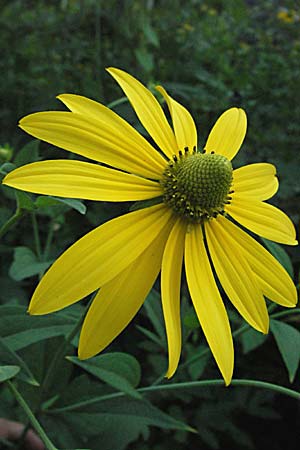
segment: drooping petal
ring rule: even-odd
[[[3,181],[3,183],[12,187],[34,193],[100,201],[134,201],[147,199],[160,196],[162,192],[159,183],[155,182],[133,175],[98,165],[74,160],[52,160],[48,161],[35,162],[16,169],[8,174]]]
[[[239,195],[245,196],[261,201],[269,199],[277,192],[279,184],[276,175],[276,168],[272,164],[266,163],[255,163],[238,168],[233,171],[233,184],[232,186],[235,192],[235,197]]]
[[[76,113],[57,111],[59,112],[43,112],[32,114],[23,118],[20,122],[20,127],[28,133],[37,138],[64,149],[86,157],[132,173],[150,178],[159,179],[163,171],[163,164],[154,165],[152,158],[148,156],[148,147],[142,147],[138,144],[135,136],[125,128],[119,127],[115,124],[106,120],[95,122],[90,118]]]
[[[101,128],[106,125],[113,129],[116,135],[120,137],[120,133],[125,136],[130,136],[131,143],[136,142],[134,147],[141,160],[151,161],[152,168],[155,173],[159,174],[164,170],[166,161],[160,153],[139,133],[127,122],[113,111],[107,107],[97,102],[82,96],[71,94],[63,94],[56,97],[61,101],[73,112],[88,118],[96,125]]]
[[[233,370],[234,353],[232,339],[228,317],[222,300],[214,279],[204,244],[201,226],[194,226],[186,233],[185,248],[185,266],[188,285],[192,300],[200,323],[214,357],[225,381],[226,385],[230,384]]]
[[[174,374],[177,368],[181,351],[181,329],[180,306],[180,298],[181,276],[184,248],[186,225],[181,219],[177,219],[169,236],[165,249],[162,262],[161,281],[162,304],[168,342],[169,362],[168,370],[166,375],[169,379]]]
[[[81,359],[85,359],[93,356],[102,350],[111,343],[128,324],[132,320],[144,301],[154,282],[160,270],[163,251],[168,235],[170,228],[169,222],[150,245],[139,257],[117,276],[103,286],[95,297],[86,317],[81,332],[78,352]]]
[[[237,226],[224,217],[220,216],[218,221],[226,233],[231,236],[239,248],[237,252],[238,254],[242,253],[248,262],[257,279],[260,288],[265,296],[269,299],[285,307],[292,307],[296,305],[297,301],[297,290],[291,278],[279,262],[261,245]]]
[[[108,68],[107,70],[114,78],[118,83],[131,103],[139,119],[142,124],[159,147],[169,159],[177,152],[177,143],[173,132],[169,124],[159,103],[151,92],[141,83],[132,76],[122,70],[114,68]]]
[[[60,256],[46,273],[37,287],[30,304],[29,310],[30,314],[46,314],[63,308],[79,300],[108,282],[116,276],[132,263],[154,240],[171,218],[172,212],[162,204],[129,213],[107,222],[85,235],[69,248]]]
[[[220,282],[230,300],[247,322],[256,329],[264,333],[268,333],[269,319],[265,301],[256,279],[244,255],[239,251],[239,247],[235,242],[232,237],[222,226],[222,222],[217,218],[205,224],[205,229],[208,247],[213,264]]]
[[[247,124],[247,119],[246,114],[243,109],[237,108],[231,108],[226,111],[220,116],[209,134],[205,147],[204,147],[207,153],[214,152],[222,155],[231,160],[232,160],[239,150],[246,134]]]
[[[296,234],[295,228],[288,216],[279,209],[272,205],[240,195],[236,197],[233,195],[231,204],[226,207],[226,211],[238,222],[242,225],[258,235],[273,241],[284,244],[293,245],[297,245]]]
[[[177,141],[178,149],[184,151],[184,147],[188,147],[190,152],[192,152],[194,147],[198,148],[197,147],[197,132],[195,124],[193,119],[189,112],[180,104],[171,97],[162,86],[157,86],[156,88],[163,96],[168,106],[172,119],[175,135]]]

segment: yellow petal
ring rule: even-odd
[[[222,226],[222,223],[218,218],[205,224],[205,228],[209,252],[215,269],[220,282],[230,300],[247,322],[256,329],[264,333],[268,333],[269,319],[265,301],[256,279],[244,255],[239,251],[239,247],[235,242],[232,237]]]
[[[297,245],[296,234],[295,228],[288,216],[279,209],[272,205],[240,195],[236,197],[233,195],[231,204],[226,207],[226,211],[238,222],[242,225],[258,235],[273,241],[290,245]]]
[[[192,153],[194,147],[198,148],[197,147],[197,133],[195,124],[193,119],[189,112],[180,104],[171,97],[162,86],[157,86],[156,88],[163,96],[166,101],[171,115],[176,138],[178,146],[178,149],[183,151],[187,146]]]
[[[233,183],[232,187],[235,192],[235,197],[239,195],[250,197],[254,199],[263,201],[269,199],[277,192],[279,184],[276,175],[276,168],[272,164],[266,163],[256,163],[241,167],[233,171]]]
[[[135,174],[155,179],[160,178],[162,172],[162,168],[153,165],[153,160],[148,157],[148,149],[139,146],[131,133],[123,129],[108,121],[95,122],[88,117],[75,113],[58,111],[60,112],[44,112],[32,114],[23,118],[20,122],[20,127],[25,131],[35,137],[64,149],[86,157]]]
[[[232,160],[239,150],[243,142],[246,133],[247,125],[247,118],[244,110],[237,108],[231,108],[224,112],[218,119],[211,131],[205,146],[205,149],[207,153],[213,152],[220,154],[231,160]]]
[[[194,226],[186,233],[185,248],[185,266],[188,285],[192,300],[200,323],[214,357],[225,381],[227,386],[230,382],[232,377],[234,357],[233,345],[229,322],[226,311],[214,279],[206,251],[203,240],[202,230],[200,226]]]
[[[116,136],[126,136],[130,137],[131,143],[134,142],[133,151],[139,156],[141,160],[151,161],[152,171],[159,175],[165,168],[166,161],[160,153],[150,145],[151,144],[127,122],[107,107],[97,102],[82,96],[71,94],[63,94],[56,97],[61,101],[73,112],[90,119],[97,127],[102,128],[108,125]]]
[[[297,301],[297,290],[291,278],[279,262],[261,245],[237,226],[222,216],[218,216],[218,221],[226,234],[231,236],[237,246],[239,246],[237,253],[242,253],[244,257],[248,262],[257,279],[260,288],[265,296],[269,299],[285,307],[292,307],[296,305]]]
[[[79,300],[108,282],[116,276],[132,263],[154,240],[170,219],[172,212],[163,205],[156,205],[151,207],[129,213],[105,223],[87,234],[70,247],[60,256],[46,273],[37,287],[30,304],[29,310],[30,314],[44,314],[59,310]]]
[[[163,256],[161,278],[162,304],[168,342],[169,358],[169,367],[166,375],[169,379],[174,374],[177,368],[181,351],[181,330],[180,307],[180,298],[181,276],[184,248],[186,226],[181,219],[177,219],[168,239]]]
[[[108,68],[107,70],[114,78],[118,83],[131,103],[141,123],[159,147],[169,159],[177,152],[177,145],[174,134],[169,124],[159,103],[153,95],[143,84],[127,73],[119,69],[113,68]]]
[[[26,165],[11,172],[4,178],[3,184],[19,189],[39,194],[54,195],[62,197],[79,198],[90,200],[113,201],[134,201],[147,199],[159,196],[163,193],[159,184],[155,182],[133,175],[98,165],[74,160],[53,160],[38,162]]]
[[[96,296],[89,310],[84,322],[81,333],[78,352],[81,359],[85,359],[93,356],[104,349],[124,329],[133,318],[141,306],[155,281],[160,269],[163,251],[170,228],[170,222],[163,229],[157,237],[143,253],[121,273],[103,286]]]

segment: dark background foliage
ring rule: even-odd
[[[55,98],[60,93],[78,93],[108,105],[123,96],[120,89],[105,71],[105,67],[113,66],[125,69],[153,89],[156,84],[161,84],[193,114],[199,131],[199,147],[203,146],[209,130],[221,112],[232,106],[244,107],[249,117],[248,133],[242,149],[234,162],[236,167],[244,163],[267,161],[276,164],[280,182],[280,190],[273,202],[288,213],[298,228],[299,223],[300,111],[300,12],[298,1],[215,0],[199,1],[111,0],[107,2],[99,0],[2,0],[0,20],[1,125],[0,132],[0,162],[19,165],[39,159],[66,157],[66,153],[43,143],[39,146],[17,128],[17,122],[23,116],[32,112],[64,108]],[[154,403],[164,411],[196,428],[200,434],[153,428],[149,438],[145,427],[114,445],[123,448],[139,436],[135,444],[129,444],[134,450],[163,450],[196,446],[200,448],[262,449],[268,446],[274,449],[295,448],[299,431],[300,410],[297,404],[274,395],[240,388],[228,391],[204,390],[198,393],[156,397]],[[37,210],[35,220],[27,213],[18,226],[7,235],[1,247],[1,303],[27,305],[39,273],[69,245],[96,225],[128,210],[130,205],[86,203],[87,215],[79,215],[80,204],[50,204],[46,202]],[[289,386],[289,382],[273,337],[262,339],[251,336],[236,341],[237,359],[235,373],[237,377],[263,379]],[[160,345],[142,332],[145,328],[153,331],[153,322],[147,308],[110,349],[132,353],[142,365],[143,383],[147,385],[164,372],[166,363],[166,349],[164,336]],[[196,354],[204,343],[190,308],[186,305],[185,318],[187,341],[184,352],[185,359]],[[176,375],[174,381],[219,376],[212,362],[191,365]],[[11,189],[2,189],[0,224],[5,222],[14,210],[14,195]],[[125,101],[117,104],[113,109],[143,132],[129,104]],[[39,238],[43,245],[48,241],[47,258],[39,260],[33,238],[33,228],[36,218],[39,226]],[[20,265],[24,264],[24,254],[40,264],[32,275],[18,276]],[[105,433],[113,434],[120,424],[111,427],[99,436],[88,435],[90,448],[97,449]],[[297,274],[300,257],[298,249],[287,249]],[[54,437],[57,424],[48,419],[44,422]],[[68,427],[75,427],[71,420],[60,432],[67,435]],[[35,200],[34,196],[17,200],[22,203]],[[37,343],[33,343],[32,351],[43,352]],[[299,390],[299,370],[293,387]],[[70,436],[59,445],[72,445]],[[232,324],[239,324],[239,319],[232,315]],[[25,247],[34,253],[30,257]]]

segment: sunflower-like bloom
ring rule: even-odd
[[[230,383],[233,369],[234,353],[229,320],[216,281],[216,276],[234,306],[251,326],[263,333],[268,333],[269,319],[264,296],[282,306],[293,307],[297,302],[295,286],[285,270],[267,250],[243,230],[245,228],[258,235],[276,242],[292,245],[296,244],[294,225],[281,210],[265,202],[275,194],[278,188],[275,166],[265,163],[252,164],[233,170],[231,161],[238,152],[246,133],[246,114],[242,109],[231,108],[220,116],[210,133],[203,151],[198,151],[196,127],[190,113],[161,87],[156,87],[166,101],[172,119],[173,130],[169,124],[159,103],[149,90],[133,77],[122,70],[111,68],[107,71],[113,76],[125,93],[143,126],[157,145],[157,150],[130,125],[107,107],[81,96],[66,94],[57,97],[69,108],[71,112],[42,112],[29,115],[21,120],[20,127],[33,136],[64,149],[104,164],[100,165],[76,160],[52,160],[32,163],[11,172],[4,178],[4,184],[34,193],[101,201],[121,202],[154,199],[156,204],[126,214],[101,225],[81,238],[61,255],[44,276],[35,290],[29,308],[30,314],[44,314],[59,310],[76,302],[99,288],[85,319],[80,336],[79,358],[89,358],[105,348],[127,325],[138,311],[160,272],[162,302],[168,344],[169,362],[167,377],[172,377],[178,365],[181,349],[180,292],[183,261],[189,291],[201,327],[226,384]]]

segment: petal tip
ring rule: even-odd
[[[176,370],[177,369],[172,369],[172,370],[169,368],[165,375],[165,378],[169,379],[172,378]]]

